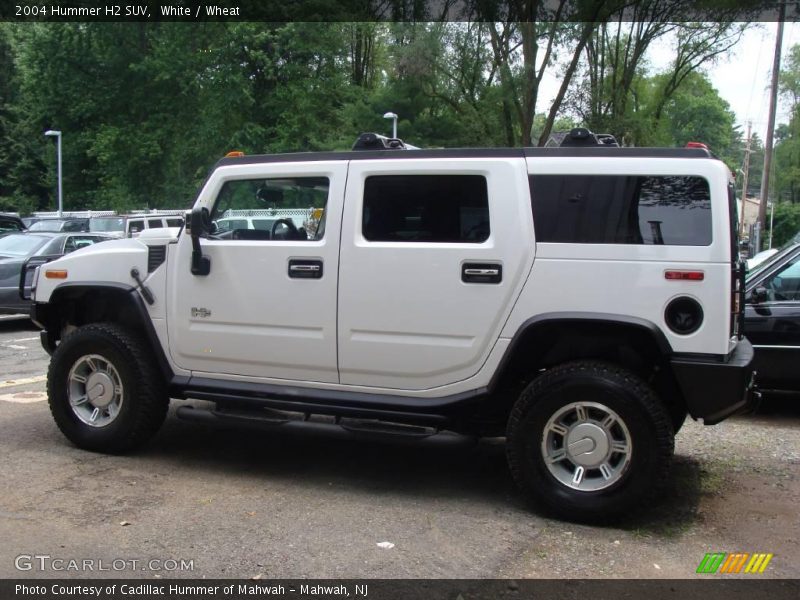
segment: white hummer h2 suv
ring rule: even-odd
[[[178,408],[179,417],[217,422],[342,428],[351,434],[426,436],[444,430],[480,436],[505,436],[509,467],[523,494],[548,511],[572,520],[597,521],[625,515],[654,495],[667,476],[675,434],[688,414],[711,426],[747,406],[753,398],[752,348],[741,332],[743,270],[738,260],[735,200],[730,170],[703,148],[657,149],[611,147],[582,129],[567,138],[576,144],[553,148],[441,150],[408,150],[400,142],[365,133],[351,152],[226,157],[217,163],[199,192],[185,228],[147,231],[140,238],[106,242],[38,267],[33,278],[33,318],[52,357],[48,378],[49,404],[58,427],[77,446],[93,451],[122,452],[140,445],[158,431],[171,398],[206,401]],[[281,218],[268,229],[222,229],[214,224],[234,212],[281,209],[308,208],[305,227]]]

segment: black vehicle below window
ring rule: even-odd
[[[768,260],[755,271],[747,275],[744,333],[753,345],[755,352],[754,366],[757,371],[758,387],[768,391],[800,392],[800,294],[800,244],[794,244]]]
[[[26,228],[24,222],[19,218],[14,215],[0,214],[0,237],[10,233],[14,233],[24,231]]]

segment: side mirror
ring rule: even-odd
[[[755,304],[759,304],[768,301],[768,292],[766,288],[762,286],[758,286],[751,292],[750,297],[751,303]]]
[[[203,207],[196,207],[191,211],[190,220],[190,229],[192,236],[205,237],[210,233],[211,227],[211,223],[210,214],[207,208]]]
[[[192,275],[207,276],[210,272],[210,258],[202,255],[202,249],[200,243],[200,237],[207,237],[211,229],[211,223],[210,214],[207,208],[203,207],[196,207],[192,210],[189,222],[193,251],[192,250],[191,271]]]

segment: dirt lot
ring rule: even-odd
[[[762,577],[798,577],[800,566],[800,399],[772,400],[761,414],[735,418],[713,428],[688,423],[677,437],[675,465],[667,494],[640,516],[613,527],[585,527],[548,519],[531,512],[520,500],[502,460],[502,447],[493,443],[397,445],[247,430],[218,429],[182,422],[171,415],[156,439],[139,453],[127,456],[94,455],[74,448],[60,435],[51,419],[43,391],[47,357],[38,344],[36,331],[23,319],[0,319],[0,476],[0,577],[59,577],[66,573],[35,565],[24,573],[15,568],[19,555],[46,555],[67,560],[127,561],[124,570],[70,575],[144,577],[289,577],[415,578],[692,577],[705,552],[771,552],[775,555]],[[192,569],[166,572],[155,565],[179,560],[192,561]]]

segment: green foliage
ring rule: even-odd
[[[551,131],[563,131],[579,125],[617,134],[629,144],[674,146],[692,138],[709,143],[735,167],[741,162],[741,136],[734,128],[730,112],[703,75],[681,72],[680,83],[668,73],[651,76],[642,54],[619,55],[597,83],[577,79],[563,110],[551,110],[537,92],[545,71],[568,83],[585,49],[612,51],[615,39],[596,35],[599,26],[623,0],[610,0],[601,3],[579,2],[571,10],[587,11],[588,18],[557,24],[546,17],[534,23],[515,23],[512,15],[491,15],[492,3],[479,3],[484,19],[471,22],[316,22],[313,10],[307,22],[275,23],[230,22],[186,23],[0,23],[0,209],[25,211],[55,208],[56,164],[54,143],[42,135],[47,128],[62,130],[65,209],[102,209],[181,208],[190,206],[210,167],[230,149],[253,153],[349,149],[359,132],[391,133],[391,121],[382,118],[387,110],[399,114],[399,136],[421,147],[503,146],[537,142]],[[643,31],[630,26],[619,43],[639,51],[670,25],[660,23]],[[691,54],[708,39],[717,50],[724,40],[724,32],[692,30],[681,43]],[[386,9],[400,15],[418,14],[420,5],[412,0],[391,1]],[[374,17],[362,2],[351,2],[337,10]],[[590,111],[583,98],[614,109]],[[793,160],[788,143],[775,160]]]
[[[726,101],[722,99],[704,74],[695,72],[687,76],[665,105],[663,111],[666,129],[670,138],[680,147],[691,141],[703,142],[717,154],[723,158],[731,156],[732,147],[734,140],[732,134],[735,124],[735,115]]]
[[[800,204],[795,204],[786,202],[782,202],[775,205],[773,217],[773,246],[778,248],[793,238],[800,230]]]
[[[774,196],[781,200],[787,200],[794,203],[800,202],[800,45],[795,45],[790,49],[789,56],[785,63],[780,75],[780,92],[792,102],[792,109],[790,123],[778,126],[775,133],[774,166],[773,172],[774,188]]]

